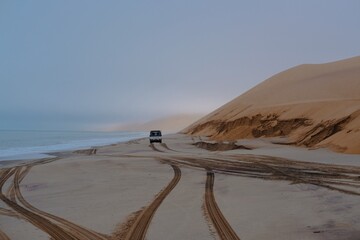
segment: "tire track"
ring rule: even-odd
[[[300,162],[284,159],[276,158],[265,156],[217,156],[220,158],[196,156],[177,156],[173,155],[168,157],[157,157],[157,159],[164,162],[168,161],[179,165],[197,168],[210,169],[214,172],[268,180],[282,180],[289,181],[293,183],[303,183],[310,184],[347,194],[360,196],[360,168],[358,167],[337,165]]]
[[[3,215],[11,217],[19,217],[17,213],[11,210],[3,208],[0,208],[0,215]]]
[[[36,208],[26,201],[21,192],[19,184],[25,177],[32,167],[34,165],[30,165],[23,167],[16,167],[3,172],[3,174],[0,179],[0,199],[15,211],[3,209],[2,214],[25,219],[32,224],[50,235],[52,239],[82,239],[105,240],[109,239],[109,236],[87,229],[62,218],[43,211]],[[7,196],[4,195],[2,191],[3,186],[8,179],[15,175],[12,182],[7,192]],[[20,203],[17,203],[18,199]],[[23,206],[19,205],[21,203]]]
[[[148,146],[151,146],[149,147],[153,149],[152,150],[163,153],[164,151],[161,150],[155,147],[156,146],[152,143]]]
[[[171,165],[174,171],[174,176],[173,178],[167,186],[167,187],[160,192],[152,203],[142,211],[131,227],[126,237],[124,238],[127,240],[141,240],[145,239],[145,237],[147,230],[154,215],[156,211],[163,201],[167,196],[175,187],[179,181],[181,177],[181,172],[180,168],[175,165]]]
[[[151,143],[149,146],[155,151],[163,153],[177,152],[179,152],[168,147],[166,143],[161,143],[157,146],[160,146],[164,149],[161,149],[155,146],[155,144]]]
[[[267,168],[271,169],[274,172],[283,176],[289,180],[293,181],[293,182],[310,184],[319,186],[320,187],[328,188],[328,189],[336,191],[347,194],[356,195],[360,196],[360,193],[358,192],[353,191],[336,187],[326,184],[330,181],[326,181],[319,179],[306,179],[303,177],[298,176],[284,172],[284,171],[264,163],[256,163],[262,165]],[[354,186],[354,184],[349,184],[351,183],[346,184],[337,182],[331,182],[330,183],[340,185]]]
[[[213,191],[214,180],[215,176],[213,172],[207,172],[207,176],[205,188],[205,208],[218,234],[222,240],[240,240],[240,239],[225,218],[221,212],[217,204],[214,196]]]
[[[15,173],[15,169],[6,169],[8,170],[4,171],[0,178],[0,198],[4,203],[17,212],[27,219],[27,220],[40,229],[49,234],[52,238],[62,240],[74,239],[74,238],[58,226],[54,224],[50,221],[49,220],[34,213],[26,209],[19,205],[15,202],[12,201],[5,196],[2,191],[3,186],[8,179]]]
[[[161,146],[168,150],[168,151],[175,152],[179,152],[168,147],[166,143],[161,143]]]
[[[0,228],[0,240],[10,240],[10,238],[5,234],[7,233],[3,232]]]
[[[11,184],[8,188],[8,190],[6,194],[7,198],[9,198],[11,201],[16,202],[16,198],[15,181],[16,183],[15,179],[14,179]],[[32,166],[28,166],[21,174],[19,177],[20,178],[16,181],[19,183],[23,180],[26,175],[30,170]],[[19,169],[23,168],[21,167],[15,167],[15,174],[18,170]]]
[[[32,166],[28,166],[22,171],[21,167],[16,169],[15,175],[13,183],[15,194],[19,201],[26,207],[36,213],[40,215],[51,219],[60,223],[62,227],[74,237],[78,239],[91,239],[106,240],[110,238],[107,236],[85,228],[71,222],[65,219],[49,213],[43,211],[33,206],[28,202],[26,200],[21,193],[19,185],[29,171]]]

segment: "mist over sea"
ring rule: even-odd
[[[79,131],[16,131],[0,130],[0,161],[8,160],[29,159],[47,157],[46,153],[56,152],[68,150],[83,149],[95,146],[102,146],[120,142],[123,142],[139,138],[145,137],[149,134],[145,132],[101,132]]]

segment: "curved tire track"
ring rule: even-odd
[[[19,205],[15,202],[12,201],[5,196],[2,191],[3,186],[8,179],[15,173],[15,169],[7,169],[9,170],[3,172],[2,176],[0,178],[0,199],[7,205],[27,219],[30,222],[34,225],[41,229],[45,232],[49,234],[52,238],[61,240],[74,239],[74,238],[58,226],[53,223],[47,219],[36,214],[26,209]]]
[[[240,240],[240,239],[225,218],[221,212],[216,202],[213,192],[214,179],[215,177],[213,172],[207,172],[207,178],[205,188],[205,207],[208,214],[212,222],[216,229],[218,234],[222,240]]]
[[[7,233],[4,233],[1,229],[0,231],[0,240],[10,240],[10,238],[5,234]]]
[[[65,219],[52,214],[48,213],[36,208],[26,201],[22,194],[20,190],[19,183],[23,180],[25,176],[29,171],[31,167],[26,167],[25,170],[21,171],[21,168],[18,168],[15,173],[14,181],[13,185],[15,190],[15,194],[19,201],[26,207],[36,213],[42,216],[49,218],[58,222],[65,228],[67,232],[71,233],[75,237],[81,239],[94,239],[105,240],[109,238],[104,235],[91,230],[85,228],[71,222]]]
[[[19,184],[30,170],[33,165],[29,165],[24,168],[22,167],[16,167],[3,172],[0,178],[0,199],[16,212],[9,210],[2,212],[10,217],[12,212],[13,217],[20,217],[28,221],[32,224],[50,235],[52,239],[83,239],[106,240],[110,238],[105,235],[82,227],[62,218],[43,211],[36,208],[26,201],[21,192]],[[7,192],[7,196],[3,194],[2,189],[6,181],[13,176],[14,175],[12,183]],[[16,203],[18,199],[19,203]],[[19,205],[20,203],[24,206]]]
[[[175,150],[168,147],[166,143],[161,143],[161,146],[169,151],[174,152],[179,152]]]
[[[159,152],[163,153],[164,151],[161,150],[155,147],[156,146],[152,143],[149,145],[151,149],[157,152]]]
[[[160,192],[155,199],[149,206],[145,208],[136,220],[130,229],[125,239],[128,240],[141,240],[145,239],[145,236],[149,225],[156,211],[163,201],[167,196],[175,187],[179,181],[181,177],[181,172],[180,168],[175,165],[171,165],[174,171],[174,176],[173,178],[167,186],[167,187]]]

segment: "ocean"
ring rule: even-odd
[[[148,136],[148,132],[101,132],[79,131],[14,131],[0,130],[0,161],[9,160],[31,159],[38,158],[48,157],[47,153],[78,149],[83,149],[95,146],[102,146],[120,142],[125,142],[131,140]]]

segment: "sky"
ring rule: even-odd
[[[278,72],[303,63],[324,63],[360,55],[360,0],[280,0],[264,1],[173,0],[133,1],[63,0],[59,1],[39,0],[0,0],[0,130],[95,130],[113,124],[144,122],[175,114],[205,114],[214,110]]]

